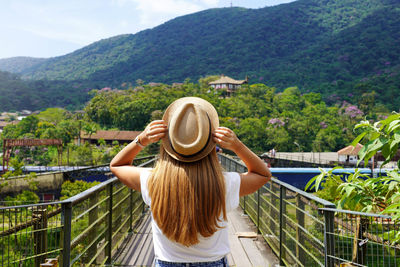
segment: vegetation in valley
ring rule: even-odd
[[[335,203],[339,209],[345,209],[373,213],[383,213],[391,215],[394,221],[400,222],[400,177],[399,172],[400,164],[400,160],[397,160],[397,167],[393,170],[387,170],[385,174],[379,172],[377,177],[372,177],[362,174],[357,169],[354,174],[350,174],[345,177],[333,173],[334,170],[326,171],[321,169],[321,174],[311,179],[307,184],[306,189],[315,189],[319,196]],[[378,153],[381,153],[385,160],[383,166],[397,156],[400,142],[400,113],[395,113],[383,120],[373,123],[369,121],[362,121],[354,127],[363,131],[353,140],[352,145],[354,146],[359,142],[364,142],[365,144],[359,154],[359,163],[364,160],[366,162]],[[391,239],[400,243],[400,231],[393,231]]]
[[[261,153],[274,148],[279,151],[299,151],[295,142],[299,143],[301,151],[336,151],[347,145],[355,137],[352,129],[356,122],[364,116],[378,117],[374,107],[369,107],[370,113],[364,113],[356,106],[343,101],[340,105],[328,107],[319,93],[310,93],[302,94],[298,88],[290,87],[281,92],[277,92],[275,88],[260,84],[244,86],[231,97],[224,97],[225,92],[221,90],[215,90],[207,86],[202,86],[207,79],[202,79],[196,84],[188,82],[181,85],[140,85],[131,90],[115,90],[107,89],[92,92],[94,96],[85,108],[87,117],[104,128],[117,128],[123,130],[142,130],[151,120],[160,119],[164,110],[173,100],[185,96],[199,96],[206,99],[215,106],[220,117],[220,124],[234,130],[241,139],[253,150]]]

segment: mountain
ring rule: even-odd
[[[24,109],[33,110],[44,109],[50,107],[62,107],[73,110],[83,108],[84,104],[91,98],[88,94],[94,84],[89,85],[87,81],[82,81],[46,80],[24,80],[16,74],[0,71],[0,111],[19,111]]]
[[[8,58],[0,59],[0,70],[15,73],[20,73],[24,71],[24,70],[32,67],[38,64],[47,60],[47,59],[43,58],[23,57],[11,57],[13,58]]]
[[[354,93],[363,94],[375,91],[378,102],[387,103],[400,98],[398,87],[400,79],[400,2],[396,0],[299,0],[292,3],[258,9],[232,8],[212,9],[176,18],[157,27],[134,34],[121,35],[99,41],[69,54],[44,60],[17,69],[24,79],[66,80],[70,82],[79,81],[89,85],[93,88],[104,86],[118,87],[125,82],[134,83],[138,78],[148,82],[181,82],[187,78],[194,80],[204,76],[223,73],[241,80],[248,74],[251,83],[262,82],[281,89],[291,86],[297,86],[303,91],[315,91],[323,93],[325,98],[332,98],[332,103],[338,98],[356,101]],[[0,70],[5,68],[0,60]]]

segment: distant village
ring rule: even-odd
[[[10,124],[16,124],[24,118],[30,115],[34,114],[32,111],[26,110],[21,110],[23,111],[15,112],[5,112],[1,113],[0,118],[0,132],[2,132],[5,126],[9,125]],[[35,111],[35,114],[40,113],[38,112],[40,111],[36,112]]]

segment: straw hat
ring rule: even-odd
[[[177,100],[170,104],[163,115],[163,119],[168,126],[168,133],[162,140],[162,144],[168,154],[179,161],[188,162],[193,162],[201,159],[208,155],[216,147],[212,137],[212,133],[219,125],[219,121],[217,112],[213,106],[205,100],[197,97],[185,97]]]

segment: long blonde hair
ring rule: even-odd
[[[218,161],[217,155],[214,149],[208,156],[198,161],[186,163],[173,159],[161,146],[160,153],[160,157],[148,181],[149,194],[151,199],[151,210],[155,221],[165,236],[169,239],[187,246],[193,245],[199,243],[198,234],[204,237],[208,237],[212,235],[221,227],[219,223],[222,217],[226,221],[225,195],[225,184],[221,166]]]

